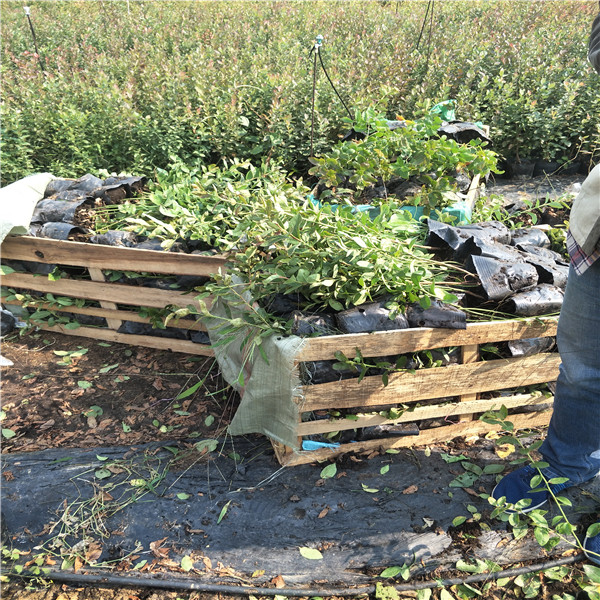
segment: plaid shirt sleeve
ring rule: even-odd
[[[576,273],[579,275],[583,274],[596,260],[600,259],[600,241],[599,243],[591,254],[587,255],[583,252],[569,231],[567,233],[567,249],[571,259],[571,263]]]

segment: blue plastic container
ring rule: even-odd
[[[465,201],[459,201],[451,206],[441,210],[441,213],[452,216],[456,218],[455,225],[471,223],[472,211]],[[379,207],[366,204],[364,205],[356,205],[352,207],[352,212],[357,213],[368,213],[372,219],[379,215],[380,211]],[[409,212],[415,220],[418,220],[424,215],[424,207],[408,205],[401,207],[401,210]],[[320,201],[315,198],[313,194],[309,194],[308,198],[315,207],[320,208],[324,206]],[[428,217],[436,221],[439,217],[439,212],[434,210]],[[335,212],[340,205],[336,204],[325,204],[330,207],[332,212]]]

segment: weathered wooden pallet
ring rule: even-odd
[[[479,345],[528,338],[555,336],[557,318],[531,318],[496,322],[472,323],[464,330],[418,328],[395,331],[308,338],[296,362],[334,360],[336,350],[352,357],[358,347],[364,357],[380,357],[442,348],[461,347],[461,364],[391,374],[387,387],[379,376],[302,386],[304,415],[322,410],[355,408],[367,413],[370,407],[412,405],[416,407],[391,421],[379,415],[361,416],[356,420],[333,418],[297,422],[298,446],[306,437],[371,426],[418,422],[428,419],[458,418],[459,422],[420,431],[418,436],[396,437],[341,444],[338,448],[298,452],[273,441],[273,445],[280,464],[293,465],[324,460],[343,453],[425,445],[449,440],[455,437],[482,434],[498,428],[475,419],[477,415],[504,405],[514,412],[525,409],[530,412],[510,415],[510,419],[517,429],[543,426],[549,422],[549,398],[529,393],[489,397],[490,393],[549,382],[556,380],[560,359],[557,353],[544,353],[529,357],[479,361]],[[211,347],[185,340],[119,333],[118,329],[124,320],[149,324],[150,319],[135,312],[140,307],[157,308],[196,305],[195,294],[105,282],[104,270],[116,270],[173,275],[210,276],[225,268],[226,257],[211,257],[126,248],[22,236],[8,236],[0,248],[2,258],[87,268],[91,280],[63,279],[52,281],[46,277],[13,272],[2,277],[3,286],[95,301],[99,307],[52,306],[52,310],[104,317],[107,327],[79,327],[71,330],[60,325],[41,325],[42,329],[88,338],[200,355],[213,355]],[[204,330],[201,322],[187,318],[169,324],[183,329]]]
[[[161,309],[170,306],[184,307],[190,305],[199,307],[194,293],[158,289],[114,283],[105,280],[104,270],[111,270],[172,275],[210,276],[224,269],[226,260],[224,256],[204,256],[119,247],[25,236],[9,236],[2,243],[0,249],[2,260],[16,260],[87,268],[91,280],[67,279],[51,280],[47,277],[23,273],[13,273],[2,276],[2,285],[17,290],[29,290],[74,298],[96,301],[100,306],[96,307],[59,306],[51,305],[54,311],[102,317],[106,319],[107,327],[79,327],[71,330],[61,325],[39,325],[42,330],[57,331],[64,334],[201,355],[213,355],[211,347],[186,340],[120,333],[117,330],[125,320],[149,324],[150,318],[139,315],[135,310],[141,307]],[[205,329],[201,322],[193,319],[181,319],[170,323],[173,327],[196,331]],[[41,303],[38,308],[51,307],[46,303]]]
[[[296,451],[277,442],[273,443],[278,460],[285,466],[325,460],[343,453],[416,446],[442,442],[456,437],[487,433],[499,427],[477,420],[476,415],[505,406],[513,412],[509,417],[516,429],[539,427],[549,423],[551,398],[538,394],[489,394],[553,381],[557,378],[560,359],[558,353],[544,353],[522,358],[479,360],[479,345],[529,338],[550,337],[556,334],[557,318],[550,317],[467,324],[466,330],[419,328],[366,334],[344,335],[310,338],[297,358],[298,362],[334,359],[336,350],[352,357],[358,347],[364,357],[387,356],[450,347],[461,347],[461,364],[393,373],[385,386],[380,376],[368,376],[363,379],[347,379],[331,383],[304,385],[301,390],[303,415],[312,415],[314,411],[359,408],[368,413],[370,407],[409,405],[415,406],[414,410],[407,410],[398,418],[390,420],[378,414],[348,418],[328,418],[298,422],[297,431],[299,448],[307,436],[321,435],[333,432],[382,425],[421,422],[426,419],[445,419],[458,416],[457,423],[421,430],[418,436],[393,437],[340,444],[337,448],[321,448],[309,451]],[[528,410],[518,415],[519,408]]]

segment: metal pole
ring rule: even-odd
[[[24,11],[28,21],[32,36],[34,44],[34,46],[41,72],[44,74],[45,68],[40,54],[38,49],[36,37],[34,28],[31,20],[30,13],[30,7],[24,5]]]

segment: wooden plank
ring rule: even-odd
[[[94,281],[105,282],[106,280],[104,274],[101,269],[93,267],[89,267],[88,271],[92,280]],[[106,320],[108,327],[114,330],[118,330],[122,323],[122,321],[118,319],[110,318],[106,318]],[[117,304],[105,300],[100,302],[101,307],[112,310],[117,310],[118,308]]]
[[[460,395],[466,393],[490,391],[514,388],[553,381],[557,378],[560,359],[557,353],[544,353],[529,357],[505,359],[419,370],[413,373],[408,372],[394,373],[390,375],[388,385],[385,387],[380,376],[365,377],[359,384],[357,378],[310,386],[302,386],[305,399],[301,411],[309,411],[327,408],[345,408],[387,405]]]
[[[476,345],[466,345],[461,347],[461,364],[467,364],[479,361],[479,345],[475,344]],[[476,393],[462,394],[458,399],[463,402],[477,400],[478,394]],[[462,422],[473,420],[473,414],[463,414],[460,419]]]
[[[332,449],[327,448],[311,451],[290,452],[284,455],[283,466],[292,466],[329,460],[339,455],[347,453],[356,453],[394,448],[416,448],[427,445],[443,443],[461,436],[482,435],[491,431],[499,431],[501,426],[484,423],[479,420],[422,431],[418,436],[411,436],[342,444],[338,448]],[[548,411],[515,415],[510,415],[508,419],[514,424],[516,430],[543,427],[549,423],[552,411]]]
[[[404,412],[399,418],[391,420],[379,415],[371,415],[359,417],[356,421],[344,418],[336,419],[327,419],[303,422],[298,425],[298,434],[302,436],[327,433],[381,425],[392,425],[428,419],[442,418],[464,414],[481,413],[493,410],[498,410],[503,404],[507,408],[512,408],[525,406],[532,407],[538,405],[543,406],[553,401],[553,397],[546,397],[538,395],[523,394],[519,395],[497,397],[497,398],[440,404],[429,406],[418,407],[411,411]]]
[[[144,323],[151,323],[150,318],[141,316],[135,312],[123,310],[114,310],[97,307],[58,306],[46,302],[42,303],[36,303],[35,309],[47,309],[56,312],[63,312],[107,318],[115,318],[123,320]],[[174,319],[169,322],[169,326],[190,330],[199,331],[206,331],[206,327],[200,320],[182,319],[176,320]],[[7,306],[23,306],[23,303],[16,301],[4,302]]]
[[[469,189],[467,193],[467,198],[465,199],[465,203],[470,211],[472,212],[475,206],[475,204],[480,194],[480,174],[476,174],[472,181]]]
[[[224,269],[227,258],[223,255],[207,256],[108,246],[70,241],[64,241],[26,236],[8,236],[2,243],[0,250],[3,257],[7,259],[32,261],[50,264],[58,264],[106,269],[179,275],[210,276]]]
[[[556,335],[557,317],[547,317],[476,323],[468,323],[465,330],[425,328],[413,328],[401,330],[356,334],[349,334],[312,338],[308,338],[302,350],[296,358],[297,362],[323,360],[331,360],[335,358],[335,352],[342,351],[346,356],[353,357],[357,347],[361,349],[362,355],[366,357],[386,356],[437,348],[489,343],[536,337],[547,337]]]
[[[180,292],[111,283],[106,283],[68,279],[61,279],[53,282],[46,277],[20,273],[11,273],[2,277],[2,285],[10,287],[51,293],[58,295],[94,300],[99,302],[106,301],[122,304],[155,308],[164,308],[169,305],[184,307],[191,304],[197,308],[199,307],[194,293],[186,294]],[[207,301],[207,305],[209,308],[211,302]]]
[[[170,351],[205,356],[214,356],[214,352],[210,346],[199,344],[186,340],[182,340],[142,335],[126,334],[121,334],[109,329],[85,327],[80,327],[76,329],[67,329],[60,325],[50,326],[44,325],[39,328],[45,331],[57,332],[65,335],[89,338],[111,342],[116,342],[125,344]]]

